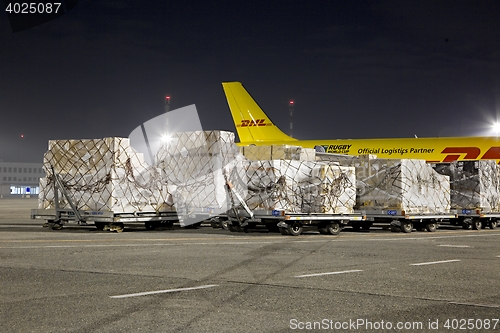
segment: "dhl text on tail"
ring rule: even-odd
[[[222,84],[240,141],[238,145],[242,146],[249,145],[280,145],[284,144],[300,146],[307,148],[313,148],[321,152],[351,155],[373,154],[380,158],[411,159],[423,159],[429,162],[451,162],[457,160],[495,160],[500,161],[500,139],[496,137],[485,136],[477,137],[449,137],[427,138],[397,138],[375,139],[344,139],[322,140],[298,140],[285,134],[274,124],[246,90],[240,82],[224,82]]]

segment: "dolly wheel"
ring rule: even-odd
[[[435,232],[437,229],[437,223],[433,222],[434,223],[430,223],[426,224],[425,229],[429,232]]]
[[[337,222],[331,222],[333,223],[329,223],[329,225],[327,227],[328,233],[332,235],[338,235],[340,233],[341,229],[340,224]]]
[[[473,219],[472,224],[472,228],[475,230],[481,230],[482,224],[482,222],[478,219]]]
[[[412,232],[413,226],[411,222],[401,222],[401,231],[405,233],[410,233]]]
[[[297,223],[296,221],[289,224],[288,225],[287,230],[289,234],[293,236],[297,236],[301,234],[303,230],[303,229],[302,225],[298,222]]]

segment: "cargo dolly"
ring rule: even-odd
[[[456,212],[456,219],[450,220],[451,225],[461,225],[463,229],[470,230],[470,229],[479,230],[483,228],[487,228],[494,229],[497,227],[500,216],[500,212],[486,212],[481,209],[458,209]]]
[[[304,228],[310,229],[311,228],[318,230],[321,234],[326,234],[335,235],[339,234],[343,227],[351,221],[362,221],[366,218],[361,213],[347,214],[313,213],[294,213],[283,210],[251,210],[240,195],[234,189],[231,183],[227,182],[228,192],[231,198],[232,208],[228,210],[226,217],[227,222],[227,226],[230,231],[243,231],[248,232],[248,229],[260,224],[266,226],[269,231],[278,231],[284,235],[298,236],[303,232]],[[235,205],[234,196],[239,200],[239,206]]]
[[[427,214],[411,213],[407,213],[403,210],[393,209],[388,210],[369,210],[363,211],[363,216],[365,214],[367,223],[381,222],[382,223],[390,223],[391,231],[397,232],[401,231],[405,233],[411,233],[414,228],[418,231],[426,230],[433,233],[439,227],[439,223],[447,219],[453,219],[457,217],[455,213],[431,213]]]
[[[228,226],[230,231],[245,231],[257,225],[265,225],[271,231],[278,231],[284,235],[298,236],[306,229],[316,230],[323,234],[337,235],[349,223],[353,221],[364,221],[365,217],[361,213],[347,214],[311,213],[293,213],[282,210],[252,210],[241,209],[239,210],[233,210],[228,213]]]
[[[174,222],[178,222],[179,218],[175,212],[152,212],[130,213],[121,213],[110,211],[95,211],[64,209],[54,208],[56,209],[31,209],[31,219],[37,219],[48,220],[44,227],[50,227],[55,230],[63,229],[63,225],[70,222],[74,222],[78,224],[89,225],[95,225],[97,229],[101,230],[122,231],[125,223],[131,223],[144,222],[146,229],[151,230],[161,226],[171,226]]]
[[[164,211],[122,212],[118,212],[106,210],[79,210],[68,195],[58,175],[53,172],[54,180],[54,209],[31,209],[31,219],[47,220],[43,227],[50,227],[55,230],[61,230],[64,224],[71,222],[84,225],[93,225],[100,230],[107,230],[120,232],[123,231],[125,223],[138,223],[143,222],[147,230],[151,230],[163,227],[170,227],[176,222],[185,227],[202,224],[199,221],[207,220],[218,213],[211,209],[207,209],[189,210],[185,208],[181,208],[182,212],[176,211]],[[63,196],[71,208],[61,208],[59,204],[59,191]]]
[[[210,212],[191,212],[190,214],[180,215],[176,211],[166,212],[142,212],[128,213],[108,211],[77,210],[56,208],[54,209],[31,209],[31,219],[47,220],[43,227],[50,227],[55,230],[63,229],[63,225],[71,222],[83,225],[95,225],[96,229],[122,232],[126,223],[144,223],[145,229],[150,230],[173,226],[174,223],[179,223],[181,227],[191,228],[199,226],[203,221],[211,219],[214,215]]]

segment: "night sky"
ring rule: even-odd
[[[72,139],[128,136],[136,126],[164,112],[164,95],[172,95],[171,110],[195,103],[204,129],[235,130],[221,85],[222,81],[240,81],[279,127],[288,132],[288,100],[294,99],[294,136],[301,139],[462,136],[492,134],[488,126],[500,113],[500,1],[304,1],[299,5],[292,1],[194,1],[82,0],[72,10],[57,19],[31,29],[13,33],[4,10],[0,15],[0,160],[11,162],[41,162],[49,139]]]

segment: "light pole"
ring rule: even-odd
[[[168,112],[170,108],[170,98],[171,98],[170,96],[166,96],[165,99],[165,112]]]
[[[293,137],[293,113],[294,101],[292,100],[289,101],[289,105],[290,123],[290,136]]]
[[[165,98],[165,112],[166,118],[165,116],[166,121],[165,126],[165,136],[168,136],[168,117],[167,113],[169,112],[170,108],[170,102],[171,98],[168,94]]]

